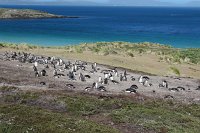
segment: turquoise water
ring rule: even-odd
[[[173,8],[139,7],[78,7],[56,6],[2,6],[0,7],[23,8],[29,8],[41,10],[56,14],[74,16],[80,16],[80,18],[68,19],[46,19],[24,20],[0,20],[0,41],[3,42],[26,43],[36,44],[46,46],[57,46],[75,44],[83,43],[88,42],[111,41],[145,42],[143,41],[153,42],[172,45],[172,46],[177,47],[185,48],[192,47],[200,47],[200,8]]]

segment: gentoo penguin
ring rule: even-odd
[[[46,70],[43,69],[40,73],[41,76],[46,76]]]
[[[136,90],[138,89],[138,86],[136,85],[131,85],[130,89],[131,88],[132,88]]]
[[[92,86],[93,89],[97,89],[98,87],[98,83],[94,82]]]
[[[114,79],[114,77],[112,76],[110,76],[110,80],[113,81]]]
[[[174,97],[170,95],[166,95],[165,97],[164,95],[164,99],[174,99]]]
[[[90,79],[92,77],[89,75],[85,75],[85,79],[86,78]]]
[[[131,77],[131,81],[135,81],[135,79],[132,75]]]
[[[114,77],[112,75],[110,78],[111,82],[115,84],[119,84],[119,81],[118,83],[115,79],[114,81]]]
[[[60,66],[60,62],[58,61],[57,60],[56,66]]]
[[[125,92],[130,93],[136,93],[137,91],[133,88],[129,88],[125,90]]]
[[[85,78],[81,72],[79,75],[79,79],[83,82],[85,81]]]
[[[40,85],[46,85],[46,83],[44,82],[40,82]]]
[[[109,77],[108,73],[104,73],[104,78],[108,79],[107,78]]]
[[[180,86],[176,88],[180,91],[184,91],[187,90],[183,87]]]
[[[38,67],[36,66],[38,66],[38,62],[36,61],[35,60],[34,66]]]
[[[115,77],[118,77],[118,73],[119,72],[115,71]]]
[[[169,88],[169,91],[173,91],[173,92],[177,91],[178,93],[179,89],[177,88]]]
[[[35,77],[39,77],[39,75],[38,71],[35,71]]]
[[[97,63],[95,61],[94,66],[96,69],[97,67]]]
[[[59,65],[62,65],[63,64],[63,60],[61,59],[59,59]]]
[[[152,84],[147,82],[149,81],[147,80],[146,79],[143,83],[143,84],[145,87],[149,87],[153,85]]]
[[[103,77],[99,76],[98,82],[102,84],[103,82],[102,78]]]
[[[124,74],[124,76],[127,76],[127,71],[125,69]]]
[[[163,80],[162,84],[159,85],[159,87],[169,88],[168,87],[168,82],[165,80]]]
[[[125,76],[123,77],[124,81],[127,81],[127,76]]]
[[[74,85],[70,84],[66,84],[66,87],[70,89],[74,89],[76,87]]]
[[[92,87],[87,87],[83,90],[86,91],[91,91],[92,89]]]
[[[195,90],[200,90],[200,86],[197,86],[199,87]]]
[[[70,71],[68,75],[69,79],[71,80],[75,80],[75,76],[73,72]]]
[[[47,66],[46,64],[44,68],[48,68],[47,69],[49,68],[48,63]]]
[[[121,73],[120,76],[120,81],[123,81],[123,77]]]
[[[144,85],[145,81],[148,81],[149,79],[149,77],[145,76],[140,76],[139,81],[139,83]]]
[[[108,79],[106,77],[103,82],[103,84],[108,84]]]
[[[105,87],[104,86],[100,86],[96,89],[99,91],[103,92],[107,91]]]
[[[74,66],[75,72],[78,70],[78,66],[75,64]]]
[[[33,66],[33,71],[36,72],[38,71],[36,66],[34,64]]]
[[[53,75],[54,77],[58,75],[57,72],[58,71],[54,69],[53,71]]]

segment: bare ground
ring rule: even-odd
[[[71,91],[84,92],[84,88],[90,86],[91,88],[93,82],[97,82],[99,75],[103,77],[103,73],[100,73],[101,70],[108,70],[108,66],[98,65],[99,71],[94,74],[90,73],[91,67],[89,63],[85,71],[79,70],[76,74],[76,80],[74,81],[69,80],[67,76],[68,70],[59,73],[66,75],[59,78],[53,78],[53,68],[46,69],[48,76],[44,77],[35,77],[32,68],[33,64],[24,63],[20,63],[17,61],[6,61],[0,60],[0,85],[9,85],[16,86],[20,88],[28,90],[33,88],[37,90],[54,90]],[[174,97],[174,100],[186,103],[200,103],[200,91],[196,90],[200,84],[200,79],[186,78],[169,77],[159,76],[154,76],[146,75],[150,78],[149,83],[154,85],[150,87],[146,87],[140,84],[137,79],[141,76],[141,73],[131,72],[133,71],[128,71],[128,81],[123,81],[118,84],[114,84],[110,82],[109,84],[105,86],[108,92],[101,92],[94,90],[86,93],[97,94],[104,94],[127,95],[136,95],[134,94],[128,94],[123,91],[128,88],[134,84],[139,87],[138,92],[139,95],[143,95],[152,98],[159,98],[164,99],[165,96],[170,95]],[[172,88],[180,86],[185,88],[187,90],[178,92],[170,91],[165,88],[158,88],[159,84],[164,80],[168,81],[169,84],[169,88]],[[81,82],[78,78],[78,74],[81,73],[90,75],[92,79],[86,79],[86,82]],[[72,84],[76,87],[73,89],[66,87],[66,84]],[[123,73],[125,69],[121,68],[118,68],[119,73]],[[43,65],[39,65],[39,70],[41,70],[45,67]],[[134,81],[130,80],[132,75],[136,80]],[[47,85],[41,85],[40,82],[45,82]],[[116,77],[115,80],[119,81],[119,77]]]

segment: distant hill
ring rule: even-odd
[[[198,7],[200,7],[200,1],[190,1],[192,2],[188,2],[185,6]]]
[[[4,8],[0,8],[0,19],[30,19],[45,18],[67,18],[65,17],[71,18],[68,16],[57,15],[41,11],[28,9],[16,9]]]

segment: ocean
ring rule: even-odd
[[[89,7],[67,6],[1,6],[0,7],[19,8],[29,8],[48,12],[60,15],[73,16],[79,16],[80,18],[45,19],[15,20],[0,20],[0,42],[28,43],[45,46],[56,46],[73,45],[83,43],[107,41],[145,42],[151,42],[171,45],[178,48],[200,48],[200,8],[156,7]]]

